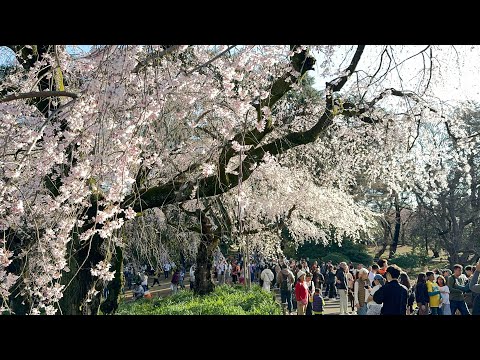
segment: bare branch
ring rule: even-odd
[[[219,58],[232,49],[238,45],[232,45],[208,61],[196,67],[192,70],[186,73],[189,75],[198,70],[210,64]]]
[[[0,103],[8,102],[11,101],[19,99],[36,98],[41,98],[59,96],[64,96],[74,98],[74,99],[78,97],[78,95],[74,93],[65,91],[41,91],[39,92],[32,92],[17,94],[12,94],[0,99]]]
[[[151,54],[144,60],[137,64],[133,71],[134,73],[138,73],[138,72],[154,62],[157,61],[166,55],[167,55],[178,49],[181,45],[173,45],[161,51],[157,51]]]

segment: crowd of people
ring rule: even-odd
[[[334,299],[339,299],[340,315],[456,315],[480,315],[480,286],[479,282],[480,262],[474,266],[469,265],[464,268],[459,264],[453,265],[453,272],[449,269],[436,270],[419,273],[415,281],[411,281],[407,273],[395,265],[389,265],[387,259],[379,259],[376,263],[366,267],[362,264],[357,264],[356,269],[352,263],[341,262],[335,266],[331,261],[319,264],[315,261],[310,267],[306,259],[284,261],[277,270],[276,283],[280,290],[283,314],[309,315],[323,314],[325,302]]]
[[[334,299],[339,299],[339,315],[415,315],[476,315],[480,314],[480,286],[479,282],[480,264],[464,266],[457,264],[451,269],[437,269],[419,273],[413,281],[408,274],[397,266],[388,264],[388,260],[382,259],[368,266],[343,262],[335,265],[330,261],[318,264],[317,260],[310,264],[309,259],[291,260],[284,258],[277,262],[251,259],[247,265],[243,260],[242,255],[227,258],[219,257],[214,260],[214,279],[218,285],[229,284],[244,284],[246,275],[252,283],[259,283],[263,290],[270,292],[274,287],[279,290],[283,314],[310,315],[323,315],[325,308],[325,303]],[[166,262],[155,272],[143,267],[137,274],[127,266],[125,270],[125,276],[129,290],[134,285],[134,298],[149,297],[148,272],[153,274],[153,286],[160,283],[160,278],[171,279],[170,289],[172,294],[185,287],[184,282],[186,270],[183,266],[177,267],[174,262]],[[189,268],[190,291],[195,288],[195,264]]]

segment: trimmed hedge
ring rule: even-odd
[[[252,285],[251,291],[246,291],[243,286],[232,287],[227,285],[222,286],[217,286],[214,292],[205,296],[200,296],[194,295],[192,291],[186,290],[181,290],[175,295],[162,298],[144,299],[126,303],[121,303],[116,314],[123,315],[281,315],[281,310],[279,306],[275,301],[273,297],[273,293],[264,292],[259,285]]]

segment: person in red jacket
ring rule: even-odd
[[[306,309],[306,307],[308,303],[308,288],[305,281],[305,272],[301,270],[297,273],[297,282],[295,286],[295,293],[297,301],[297,315],[305,315]]]

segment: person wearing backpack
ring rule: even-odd
[[[286,314],[286,308],[288,309],[288,313],[291,314],[292,312],[292,286],[295,281],[294,275],[288,268],[286,264],[282,264],[282,269],[279,274],[277,279],[277,283],[280,289],[282,308],[283,313]]]

